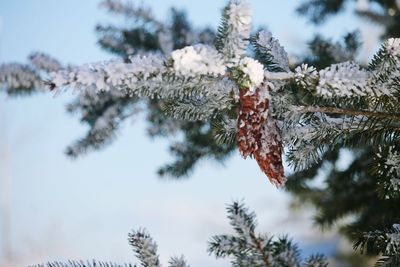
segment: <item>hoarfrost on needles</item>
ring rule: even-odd
[[[400,38],[391,38],[387,40],[384,45],[387,51],[393,56],[400,56]]]
[[[252,16],[252,12],[249,4],[245,1],[231,1],[228,7],[225,12],[227,26],[227,34],[223,43],[222,52],[230,63],[237,63],[242,56],[246,53],[246,49],[249,43],[248,39],[249,39],[251,31]]]
[[[368,79],[370,78],[370,74],[359,66],[353,62],[345,62],[343,63],[335,64],[327,68],[323,69],[319,71],[319,83],[316,89],[318,94],[325,96],[331,96],[335,95],[342,96],[352,96],[355,94],[359,95],[363,95],[372,94],[373,92],[368,83]]]
[[[262,30],[264,31],[259,32],[257,36],[257,44],[266,49],[269,51],[273,58],[274,63],[276,64],[284,70],[289,72],[289,63],[288,56],[284,48],[280,44],[278,40],[273,37],[271,32],[266,30]]]

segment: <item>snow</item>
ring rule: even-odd
[[[182,75],[191,77],[201,75],[212,75],[216,76],[220,75],[224,75],[226,71],[226,67],[223,60],[222,55],[219,54],[217,50],[210,46],[206,45],[198,44],[199,45],[190,46],[184,47],[186,48],[176,50],[171,53],[171,57],[173,61],[173,66],[174,70]]]
[[[238,1],[232,0],[229,4],[225,11],[224,15],[226,18],[227,28],[226,37],[223,41],[223,47],[221,52],[223,53],[227,62],[236,64],[240,59],[246,53],[246,49],[249,43],[248,39],[249,39],[251,31],[252,15],[252,11],[249,4],[245,1]]]
[[[373,95],[373,90],[370,86],[368,82],[370,75],[368,71],[364,70],[358,65],[353,62],[343,62],[345,63],[334,64],[327,68],[323,69],[319,71],[319,83],[316,89],[318,94],[330,97],[334,95],[342,96],[365,95]]]
[[[229,15],[232,26],[238,28],[238,33],[242,30],[247,30],[242,28],[242,27],[246,28],[252,21],[252,11],[250,6],[248,2],[246,1],[231,1],[227,14]]]
[[[50,73],[51,80],[55,87],[56,90],[66,86],[73,87],[80,89],[89,88],[98,91],[107,91],[112,88],[123,89],[128,88],[134,84],[139,80],[147,80],[152,74],[161,72],[165,69],[164,64],[164,59],[161,55],[155,54],[147,54],[145,55],[138,55],[130,58],[131,63],[125,63],[119,60],[114,60],[106,62],[102,62],[91,64],[87,64],[82,66]]]
[[[254,90],[256,87],[260,86],[264,79],[264,67],[261,63],[254,59],[249,57],[245,57],[240,61],[239,66],[240,69],[250,81],[250,85],[249,87]]]

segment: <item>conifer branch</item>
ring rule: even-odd
[[[300,106],[298,110],[298,112],[303,113],[313,113],[317,112],[335,114],[341,115],[356,116],[360,115],[368,117],[377,117],[375,118],[394,120],[400,121],[400,114],[394,113],[390,113],[374,111],[364,110],[360,110],[346,109],[331,107],[322,107],[304,106]]]

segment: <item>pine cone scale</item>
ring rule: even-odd
[[[282,143],[278,129],[274,118],[269,114],[270,100],[262,96],[260,87],[253,91],[248,88],[240,88],[240,105],[237,123],[238,134],[237,135],[237,141],[240,153],[245,158],[248,156],[254,156],[260,168],[268,177],[271,182],[279,187],[285,183],[284,171],[282,161]]]

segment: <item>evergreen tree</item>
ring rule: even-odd
[[[243,156],[253,156],[273,183],[281,186],[285,181],[281,157],[284,145],[288,161],[297,171],[289,177],[287,188],[297,196],[314,204],[318,211],[317,222],[325,226],[331,225],[346,215],[354,215],[354,221],[342,228],[350,237],[357,238],[356,232],[376,229],[390,240],[392,226],[399,222],[398,198],[399,166],[398,124],[400,111],[398,106],[399,74],[399,39],[391,39],[386,41],[369,66],[365,67],[352,62],[358,47],[356,34],[348,34],[341,45],[317,36],[311,43],[311,54],[303,62],[315,65],[316,69],[305,64],[295,68],[289,65],[285,51],[269,32],[262,31],[250,37],[250,17],[248,7],[244,3],[232,1],[225,10],[222,24],[216,35],[210,30],[192,30],[180,12],[173,11],[173,20],[168,27],[156,21],[145,8],[137,8],[114,1],[104,1],[110,11],[139,19],[139,27],[128,30],[110,26],[98,26],[101,46],[122,56],[123,60],[80,67],[63,67],[56,61],[42,54],[32,55],[30,66],[14,64],[1,66],[0,79],[9,94],[31,92],[36,88],[43,88],[43,78],[50,78],[49,87],[56,89],[71,87],[82,89],[82,96],[69,106],[69,110],[81,113],[83,121],[91,126],[88,135],[69,148],[69,155],[77,155],[91,148],[99,148],[111,140],[120,122],[134,113],[138,103],[145,103],[149,108],[148,118],[151,123],[151,134],[165,136],[177,131],[184,133],[184,141],[173,145],[171,149],[177,156],[176,162],[161,169],[160,174],[184,175],[201,157],[210,156],[222,161],[238,145]],[[345,1],[310,1],[298,9],[306,15],[318,11],[322,18],[341,9]],[[354,150],[354,160],[346,170],[337,170],[336,165],[340,150],[345,147]],[[313,186],[309,183],[323,169],[328,169],[324,186]],[[370,250],[386,253],[387,262],[392,261],[398,251]],[[254,58],[245,57],[246,47],[250,41]],[[389,11],[395,1],[377,1]],[[211,44],[212,36],[216,36],[215,49]],[[203,45],[187,46],[193,43],[201,41]],[[140,55],[131,57],[132,51]],[[156,51],[150,55],[146,51]]]
[[[234,235],[218,235],[211,238],[208,245],[208,252],[218,258],[229,258],[232,266],[276,267],[326,267],[328,264],[325,258],[320,254],[312,255],[304,260],[300,256],[300,252],[296,244],[286,237],[275,238],[266,234],[261,234],[256,232],[256,221],[255,214],[251,212],[241,203],[234,202],[227,207],[228,218],[235,233]],[[128,236],[129,243],[133,248],[135,255],[140,262],[139,266],[146,267],[157,267],[161,266],[156,243],[144,228],[131,232]],[[54,262],[36,266],[39,267],[93,267],[97,266],[102,267],[119,267],[138,266],[130,264],[117,264],[93,261],[92,262],[76,261],[69,261],[68,263]],[[167,264],[171,267],[190,267],[183,256],[171,258]]]
[[[355,12],[357,16],[382,26],[384,30],[383,35],[384,38],[393,37],[400,37],[400,0],[302,0],[302,2],[297,9],[298,13],[309,18],[310,22],[317,24],[320,24],[324,22],[330,17],[338,14],[343,11],[348,3],[356,2],[356,8]]]
[[[397,174],[387,175],[383,170],[395,166],[389,161],[390,166],[386,166],[388,158],[384,157],[380,158],[376,143],[367,142],[361,147],[355,145],[351,142],[343,145],[352,152],[352,162],[344,169],[339,169],[337,165],[340,159],[340,148],[324,152],[321,162],[306,170],[295,172],[290,178],[286,188],[300,203],[311,203],[316,209],[317,213],[315,217],[315,222],[323,227],[330,227],[336,224],[342,232],[349,238],[356,241],[360,248],[364,238],[377,232],[390,234],[393,225],[400,217],[398,206],[400,202],[398,197],[385,197],[388,188],[394,186],[392,177]],[[310,48],[317,57],[311,56],[304,59],[311,64],[320,68],[345,60],[353,60],[358,48],[357,35],[351,33],[344,38],[344,43],[333,44],[319,36],[310,43]],[[358,1],[357,9],[355,13],[359,16],[373,21],[383,28],[383,37],[400,37],[399,1],[378,1]],[[331,16],[336,15],[343,11],[348,1],[309,1],[305,0],[299,7],[297,11],[301,14],[309,17],[310,21],[317,24],[321,24]],[[324,183],[317,185],[311,182],[323,173]],[[379,250],[368,250],[368,254],[374,252],[385,254],[384,247]],[[341,218],[353,218],[350,222],[343,223]],[[394,263],[383,266],[398,266]],[[370,241],[370,246],[375,241]],[[374,139],[371,135],[368,139]],[[387,241],[391,239],[387,238],[383,239]]]

